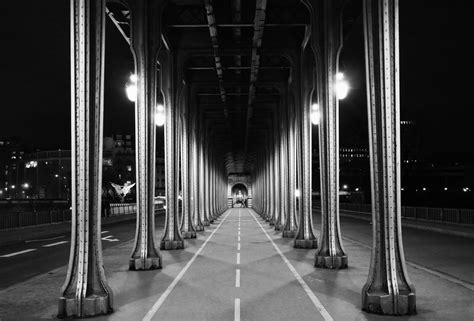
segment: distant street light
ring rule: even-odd
[[[320,115],[319,104],[316,103],[312,105],[311,112],[311,121],[313,125],[318,125],[320,121]]]
[[[23,183],[25,184],[22,184],[23,189],[27,189],[31,186],[27,183]]]
[[[138,92],[137,83],[138,79],[137,75],[133,74],[132,74],[129,79],[129,80],[126,85],[126,93],[127,97],[130,101],[135,102],[137,99],[137,90]]]
[[[336,80],[335,84],[336,94],[337,98],[340,100],[344,99],[347,95],[349,90],[349,85],[347,81],[345,80],[344,75],[344,74],[340,72],[336,74]]]
[[[165,114],[164,107],[162,104],[158,104],[157,107],[157,111],[155,115],[155,121],[156,125],[160,127],[164,125],[165,121]]]
[[[341,187],[345,190],[348,189],[348,185],[346,184],[345,184]]]

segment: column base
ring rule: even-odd
[[[269,224],[270,226],[274,226],[275,224],[275,220],[271,218],[269,220]]]
[[[162,268],[161,257],[150,257],[145,259],[139,258],[130,258],[129,261],[129,269],[134,271],[145,270],[151,270],[160,269]]]
[[[205,230],[203,225],[197,225],[199,226],[195,226],[194,228],[196,232],[201,232]]]
[[[296,236],[297,232],[296,230],[290,231],[292,230],[283,230],[282,232],[282,236],[286,238],[294,238]]]
[[[383,292],[376,292],[372,293],[367,293],[363,294],[363,303],[362,310],[371,313],[386,315],[407,315],[416,314],[416,297],[415,293],[401,293],[395,296],[393,295],[389,295]]]
[[[209,220],[204,220],[203,222],[203,226],[210,226],[210,224]]]
[[[294,248],[309,249],[316,249],[317,247],[317,243],[318,243],[316,239],[310,240],[299,239],[295,239],[294,242]]]
[[[189,239],[196,238],[196,232],[194,231],[181,231],[181,234],[184,239]]]
[[[58,314],[58,318],[64,319],[65,318],[75,318],[90,317],[109,314],[113,312],[111,304],[111,299],[108,294],[103,294],[99,295],[91,295],[87,297],[82,299],[82,305],[76,297],[67,298],[65,297],[59,297]],[[80,310],[78,309],[80,306]]]
[[[274,227],[275,225],[275,230],[277,231],[281,231],[283,229],[283,225],[279,224],[275,224]]]
[[[184,249],[184,241],[182,240],[167,240],[165,241],[161,241],[160,244],[160,249],[163,250],[175,250]]]
[[[346,255],[342,256],[320,256],[316,254],[315,259],[315,267],[321,268],[332,269],[343,269],[348,267],[348,259]]]

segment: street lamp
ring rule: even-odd
[[[300,197],[300,191],[301,190],[297,189],[295,191],[295,196],[296,198]]]
[[[137,84],[138,78],[136,74],[131,74],[129,80],[127,83],[125,88],[127,97],[130,101],[135,102],[137,98],[137,93],[138,89],[137,88]]]
[[[320,115],[319,104],[315,103],[312,105],[311,112],[311,121],[313,125],[318,125],[320,121]]]
[[[165,121],[165,114],[164,107],[162,104],[158,104],[157,107],[157,111],[155,115],[155,121],[156,125],[160,127],[164,125]]]
[[[335,89],[337,98],[340,100],[344,99],[347,95],[349,90],[349,85],[347,81],[346,81],[343,73],[340,72],[336,74]]]

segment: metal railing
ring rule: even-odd
[[[67,209],[65,210],[33,211],[25,212],[9,212],[0,214],[0,230],[19,228],[23,227],[58,223],[71,221],[71,210]],[[116,204],[111,204],[110,215],[113,216],[132,214],[136,213],[136,203],[120,203]],[[163,210],[163,204],[157,203],[155,207],[156,212]]]
[[[402,218],[418,220],[422,220],[439,222],[470,225],[474,224],[474,209],[441,208],[421,207],[402,206],[401,214]],[[372,209],[370,204],[344,203],[340,203],[340,211],[349,211],[367,216],[371,215]],[[320,207],[320,204],[315,202],[316,207]]]

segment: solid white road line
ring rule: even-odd
[[[238,264],[240,264],[240,253],[237,253],[236,262]]]
[[[464,287],[472,291],[474,291],[474,285],[439,271],[433,270],[427,267],[408,261],[406,261],[406,264],[412,267],[423,271],[443,279],[459,285]],[[343,239],[345,239],[351,242],[367,249],[371,249],[373,248],[357,241],[347,237],[343,237]]]
[[[108,231],[102,231],[101,234],[104,234],[110,232]]]
[[[234,321],[240,321],[240,299],[238,298],[236,298],[234,304]]]
[[[22,254],[34,251],[36,251],[36,249],[27,249],[22,251],[21,251],[8,254],[2,255],[0,257],[5,258],[11,257]]]
[[[240,269],[236,269],[236,275],[235,286],[236,288],[240,288]]]
[[[307,284],[299,274],[290,262],[275,243],[257,219],[250,210],[248,210],[251,215],[260,227],[277,252],[285,263],[296,279],[300,284],[316,308],[323,317],[325,321],[332,321],[334,320]]]
[[[196,252],[190,260],[180,272],[173,281],[163,293],[148,312],[143,319],[143,321],[147,321],[151,320],[158,311],[166,299],[184,275],[195,260],[196,259],[212,237],[214,235],[224,222],[232,211],[230,210],[216,228],[209,236],[206,240]]]
[[[43,247],[50,247],[66,243],[68,243],[68,241],[62,241],[58,242],[49,244],[43,245]]]
[[[237,248],[238,251],[240,251],[241,247],[241,245],[239,241]]]

